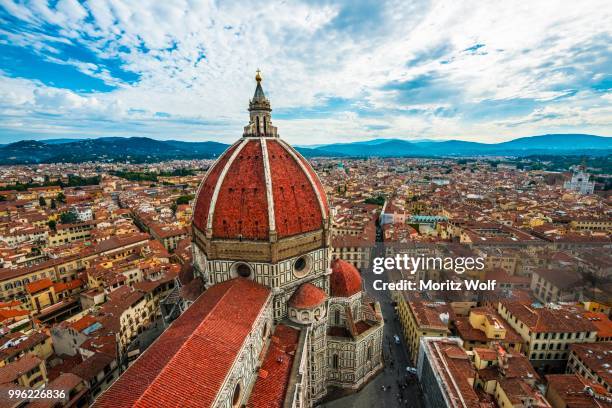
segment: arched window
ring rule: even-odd
[[[235,407],[239,406],[241,398],[241,388],[240,383],[237,383],[234,390],[232,398],[232,406]]]
[[[334,312],[334,324],[336,325],[340,325],[340,311],[336,309]]]
[[[367,361],[370,361],[372,358],[372,344],[370,343],[367,348]]]
[[[259,118],[257,115],[256,120],[256,135],[259,135],[260,131],[260,127]]]
[[[337,354],[334,354],[332,357],[332,368],[334,369],[338,369],[339,367],[339,358]]]
[[[266,322],[265,321],[264,326],[262,332],[262,338],[266,338],[268,334],[268,323]]]

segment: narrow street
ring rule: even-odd
[[[385,365],[384,371],[377,375],[373,380],[357,393],[323,404],[322,407],[331,408],[343,408],[404,407],[417,408],[424,407],[423,399],[415,375],[407,373],[406,369],[409,365],[404,343],[401,335],[400,324],[395,318],[395,314],[390,295],[387,291],[373,291],[372,286],[372,281],[379,277],[367,272],[362,275],[365,287],[370,295],[374,297],[380,302],[385,322],[383,347],[384,351]],[[396,333],[400,338],[400,344],[396,344],[393,337]]]
[[[383,316],[385,320],[383,348],[384,352],[385,367],[383,372],[379,373],[373,380],[357,393],[323,404],[322,407],[331,408],[350,408],[399,407],[420,408],[425,406],[416,375],[408,373],[406,369],[410,365],[399,322],[396,316],[390,293],[386,291],[375,291],[372,286],[374,280],[383,278],[385,280],[383,275],[375,275],[369,271],[364,271],[362,275],[364,287],[369,295],[373,297],[380,303]],[[398,335],[400,343],[396,344],[393,335]]]

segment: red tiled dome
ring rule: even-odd
[[[362,289],[362,280],[359,272],[353,265],[343,260],[337,259],[332,262],[332,273],[330,278],[331,294],[336,297],[349,297],[361,291]]]
[[[193,223],[194,227],[204,233],[208,232],[212,234],[212,238],[224,239],[269,240],[272,232],[281,238],[322,229],[329,212],[327,201],[322,184],[308,162],[296,151],[278,137],[244,137],[226,150],[211,168],[199,189],[195,206]]]
[[[319,305],[324,302],[327,296],[323,290],[314,285],[310,283],[304,283],[296,290],[289,300],[288,305],[295,308],[302,309],[308,309],[313,308]]]

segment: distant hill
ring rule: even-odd
[[[122,138],[118,137],[109,137],[94,139],[86,139],[61,143],[47,143],[47,141],[21,141],[0,147],[0,164],[18,164],[64,162],[105,161],[155,162],[163,160],[178,159],[215,158],[226,149],[228,145],[215,142],[192,143],[172,141],[162,141],[141,137]]]
[[[539,154],[558,155],[577,155],[581,154],[598,155],[612,154],[612,137],[607,137],[577,134],[553,134],[538,136],[524,137],[501,143],[489,144],[456,140],[435,141],[429,140],[408,141],[397,139],[378,139],[349,143],[338,143],[323,145],[297,147],[298,151],[306,157],[428,157],[443,156],[447,157],[478,156],[523,156]],[[190,142],[171,140],[163,141],[142,137],[104,137],[96,139],[61,139],[38,141],[27,140],[0,146],[0,164],[21,164],[63,162],[106,161],[154,162],[173,159],[217,158],[229,145],[212,141],[198,142]]]
[[[501,148],[518,149],[539,149],[562,150],[587,149],[608,149],[612,148],[612,137],[605,137],[582,134],[564,134],[562,135],[554,134],[519,138],[496,145]]]
[[[434,141],[421,140],[414,142],[397,139],[379,139],[363,142],[322,145],[313,150],[323,150],[351,156],[367,157],[376,156],[382,157],[405,156],[486,156],[492,155],[513,156],[522,156],[536,154],[592,154],[599,155],[612,153],[612,137],[607,137],[578,134],[553,134],[537,136],[524,137],[505,142],[491,144],[456,140]]]

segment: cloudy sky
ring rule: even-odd
[[[612,6],[610,1],[387,1],[306,2],[165,0],[27,1],[0,0],[0,144],[23,139],[74,138],[106,136],[147,136],[162,139],[233,141],[240,136],[247,119],[248,100],[254,90],[254,70],[262,69],[265,90],[273,106],[273,120],[282,137],[295,144],[312,144],[396,137],[406,139],[458,139],[491,142],[544,133],[587,133],[612,136]]]

